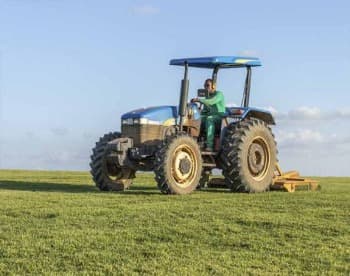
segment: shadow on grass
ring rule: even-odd
[[[203,188],[199,190],[200,192],[213,193],[232,193],[229,189],[219,188]]]
[[[85,184],[58,183],[50,182],[36,182],[14,181],[0,181],[0,190],[7,190],[28,191],[51,192],[56,192],[79,193],[85,193],[98,192],[97,188],[91,185]]]
[[[94,185],[84,184],[63,183],[47,182],[37,182],[15,181],[0,181],[0,190],[14,190],[18,191],[49,192],[79,193],[111,193],[109,192],[99,191]],[[142,195],[160,194],[156,187],[148,187],[135,185],[130,187],[131,188],[123,192],[110,192],[115,193]]]
[[[0,181],[0,190],[30,191],[35,192],[52,192],[75,193],[110,193],[114,194],[137,195],[161,195],[162,193],[158,190],[156,186],[131,185],[130,189],[120,192],[111,192],[101,191],[92,184],[80,184],[66,183],[44,182],[39,182],[13,181]],[[212,189],[205,188],[198,191],[206,193],[229,193],[229,191],[224,189],[220,189],[210,188]]]
[[[163,194],[159,191],[155,190],[131,190],[133,189],[122,192],[121,193],[125,195],[139,195],[146,196],[157,195],[161,195]]]

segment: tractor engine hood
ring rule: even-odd
[[[122,115],[121,119],[123,125],[141,124],[164,125],[164,126],[169,125],[173,125],[176,123],[177,113],[177,106],[159,106],[157,107],[153,107],[143,108],[131,111]]]

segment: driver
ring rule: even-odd
[[[205,99],[201,99],[197,98],[192,99],[192,102],[198,102],[203,103],[204,107],[201,113],[201,119],[203,124],[206,128],[206,150],[213,151],[214,145],[215,124],[221,124],[222,115],[225,113],[225,106],[224,97],[222,92],[215,89],[215,85],[212,79],[206,79],[204,84],[204,88],[208,91],[208,95]]]

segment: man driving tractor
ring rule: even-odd
[[[206,99],[202,99],[196,98],[192,99],[192,102],[198,102],[204,105],[201,115],[202,124],[206,129],[206,151],[213,151],[214,147],[214,143],[215,127],[216,125],[221,123],[222,116],[225,112],[225,105],[223,93],[221,91],[217,91],[214,83],[212,79],[207,79],[204,84],[204,88],[208,91]]]

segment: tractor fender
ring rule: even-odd
[[[239,118],[241,120],[252,118],[256,118],[261,120],[270,125],[275,125],[275,121],[270,111],[258,108],[250,107],[226,107],[225,117]]]
[[[231,117],[237,118],[237,116],[240,112],[241,115],[239,115],[240,120],[255,118],[264,121],[266,124],[271,125],[275,125],[275,121],[271,112],[266,110],[255,108],[233,107],[229,107],[231,108],[226,108],[226,117],[230,118]],[[222,146],[227,130],[227,126],[226,126],[221,129],[220,139],[220,143]]]
[[[249,118],[256,118],[261,120],[270,125],[275,125],[275,121],[270,111],[252,108],[247,108],[242,115],[242,119]]]

